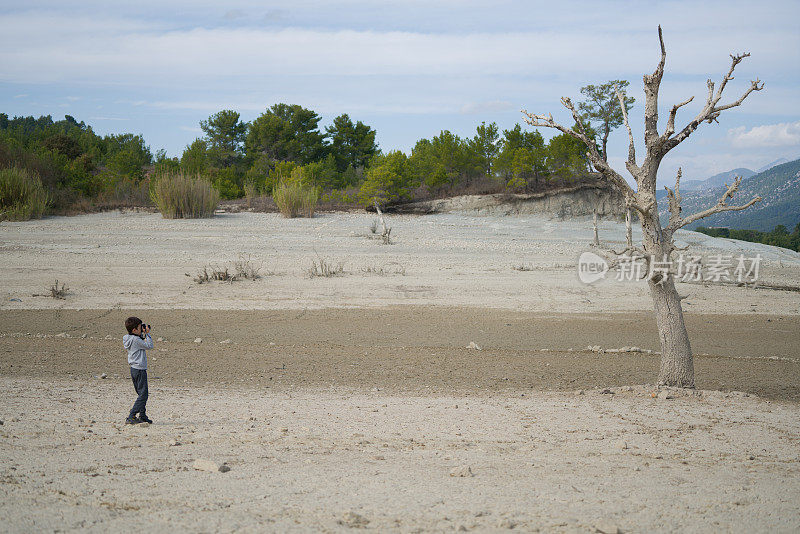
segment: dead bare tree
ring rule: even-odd
[[[742,210],[761,200],[759,196],[742,205],[728,205],[729,201],[739,188],[742,179],[738,176],[714,206],[686,217],[681,216],[680,175],[679,170],[674,189],[667,188],[670,214],[668,224],[664,228],[660,223],[656,199],[656,180],[660,163],[667,153],[689,137],[703,122],[714,123],[722,112],[738,106],[754,91],[761,91],[765,85],[759,80],[754,80],[738,99],[730,103],[720,104],[723,93],[737,65],[751,54],[731,55],[731,65],[717,88],[711,78],[707,82],[707,99],[701,111],[682,129],[676,133],[675,121],[678,110],[692,101],[693,97],[671,107],[664,133],[658,132],[658,98],[665,65],[666,53],[661,26],[658,30],[661,53],[660,61],[654,72],[643,77],[645,97],[644,124],[645,155],[641,164],[637,163],[635,144],[624,103],[624,96],[617,87],[617,96],[622,106],[624,122],[628,133],[629,143],[626,167],[636,183],[636,191],[599,154],[593,139],[588,136],[578,113],[569,98],[562,98],[561,102],[570,112],[576,124],[576,129],[569,128],[555,122],[552,115],[536,115],[523,110],[526,122],[532,126],[554,128],[579,140],[587,146],[589,160],[608,182],[623,194],[627,208],[638,212],[643,232],[642,247],[634,246],[629,241],[628,246],[639,255],[652,261],[667,262],[676,249],[673,239],[674,232],[692,222],[719,212]],[[668,271],[649,269],[648,283],[653,302],[662,351],[658,381],[660,385],[693,388],[695,383],[692,352],[683,316],[680,297],[675,287],[673,274]]]

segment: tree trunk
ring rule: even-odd
[[[654,305],[654,309],[661,347],[661,359],[658,384],[677,387],[694,388],[694,378],[693,357],[682,311],[681,300],[676,289],[672,274],[663,275],[656,271],[654,276],[649,277],[648,282]],[[653,215],[642,217],[642,223],[644,238],[644,248],[651,258],[651,272],[653,272],[653,261],[669,261],[672,244],[671,235],[664,235],[656,211]]]
[[[649,281],[650,290],[653,301],[661,348],[660,370],[658,380],[659,385],[690,388],[695,388],[694,378],[693,357],[687,331],[685,325],[680,299],[674,284],[673,276],[668,276],[660,283]]]

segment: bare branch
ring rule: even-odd
[[[727,189],[716,205],[685,218],[678,217],[674,222],[671,214],[668,229],[674,231],[695,221],[717,213],[728,211],[738,211],[743,210],[762,200],[761,196],[756,196],[744,205],[730,206],[727,203],[734,195],[738,190],[742,179],[740,176],[736,176],[733,184],[729,186],[726,185]]]
[[[620,91],[618,85],[615,85],[615,92],[620,104],[622,113],[629,138],[629,145],[627,165],[631,165],[636,166],[635,143],[628,117],[627,110],[625,104],[625,96]]]
[[[665,154],[687,138],[704,122],[710,123],[715,122],[722,112],[742,104],[747,97],[754,91],[761,91],[764,87],[764,83],[757,79],[751,82],[747,90],[734,102],[723,105],[718,104],[729,81],[734,79],[733,73],[737,65],[751,55],[747,53],[738,55],[731,55],[731,65],[728,72],[724,76],[715,93],[715,83],[711,80],[707,80],[708,92],[706,104],[696,117],[690,122],[676,135],[666,138],[666,131],[661,154]],[[674,122],[668,126],[667,131],[674,130]],[[671,113],[670,120],[674,119]]]
[[[594,167],[613,185],[622,193],[628,203],[635,209],[641,211],[640,207],[636,204],[634,191],[623,177],[613,169],[607,163],[598,152],[594,141],[587,136],[579,116],[570,99],[562,97],[562,104],[570,111],[578,126],[579,132],[564,126],[554,121],[552,114],[546,115],[532,114],[526,110],[522,110],[525,122],[534,127],[546,127],[556,129],[584,143],[587,148],[587,156]]]
[[[680,202],[681,204],[680,189],[680,180],[682,176],[682,170],[680,167],[677,173],[674,191],[665,186],[668,195],[669,209],[670,213],[669,220],[669,224],[673,226],[678,224],[680,220],[681,209]]]
[[[675,131],[674,126],[676,116],[678,109],[688,104],[693,101],[694,97],[693,96],[681,103],[677,104],[673,106],[670,112],[666,129],[662,137],[663,140],[667,140]]]

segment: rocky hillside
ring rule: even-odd
[[[390,213],[425,214],[457,212],[491,215],[545,214],[560,219],[591,215],[596,211],[599,216],[609,218],[625,216],[624,203],[621,195],[605,184],[582,184],[541,193],[527,194],[512,194],[468,195],[435,200],[391,205],[386,207],[385,211]]]
[[[735,228],[768,231],[781,224],[791,229],[800,221],[800,159],[773,167],[743,180],[739,191],[729,204],[743,204],[756,195],[761,196],[763,200],[744,211],[721,213],[696,222],[686,228],[693,229],[698,226]],[[684,216],[713,206],[725,191],[725,185],[718,187],[693,191],[682,191],[682,209]],[[664,223],[668,220],[667,198],[659,194],[659,212]]]

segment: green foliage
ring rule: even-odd
[[[500,149],[494,165],[496,175],[505,183],[508,189],[526,191],[537,185],[540,180],[546,178],[549,174],[546,164],[547,151],[543,137],[538,131],[523,131],[518,123],[512,130],[503,130],[503,137],[500,142]]]
[[[245,152],[251,159],[263,154],[273,161],[292,161],[301,165],[313,162],[321,158],[325,151],[323,140],[325,136],[317,129],[320,118],[316,113],[301,106],[280,103],[274,105],[250,124],[245,140]]]
[[[444,188],[454,189],[458,184],[465,184],[472,178],[481,174],[482,170],[478,156],[470,147],[470,143],[446,130],[431,140],[424,139],[419,141],[412,150],[411,165],[415,178],[420,182],[426,185],[430,192]]]
[[[240,198],[243,192],[241,187],[238,184],[239,177],[235,169],[231,167],[226,167],[220,169],[216,168],[212,169],[208,172],[213,186],[220,194],[224,200]]]
[[[247,128],[247,124],[240,121],[240,114],[232,110],[222,110],[212,115],[206,120],[200,122],[200,127],[207,136],[209,152],[216,166],[225,167],[232,165],[241,154],[241,146],[244,140]]]
[[[304,184],[295,175],[295,179],[288,180],[279,182],[273,191],[273,199],[278,207],[282,215],[287,218],[302,217],[313,217],[319,195],[317,189]]]
[[[303,182],[315,188],[340,188],[346,185],[341,180],[342,175],[337,171],[334,155],[330,154],[324,159],[309,163],[302,167],[302,172]]]
[[[548,143],[545,161],[549,172],[553,175],[564,180],[569,180],[586,173],[588,170],[588,163],[586,157],[586,147],[582,142],[567,134],[560,134],[552,138]]]
[[[600,151],[603,159],[607,161],[607,142],[610,132],[623,124],[624,119],[619,100],[616,94],[615,87],[619,88],[621,94],[630,83],[625,80],[613,80],[600,85],[588,85],[581,88],[581,92],[587,99],[577,105],[582,114],[582,119],[593,126],[597,125],[597,130],[602,137]],[[628,112],[636,100],[632,97],[624,96],[625,107]]]
[[[6,220],[19,221],[42,217],[49,205],[49,198],[38,176],[18,167],[0,169],[0,220]]]
[[[63,155],[70,159],[75,159],[82,153],[82,149],[77,140],[63,133],[57,133],[44,140],[43,146],[48,149]]]
[[[478,165],[483,173],[489,177],[493,177],[493,165],[499,151],[498,141],[499,137],[497,124],[493,122],[488,125],[483,121],[477,128],[477,133],[468,143],[469,150],[473,153]]]
[[[800,252],[800,223],[798,223],[791,234],[784,225],[777,225],[771,232],[763,232],[755,230],[743,229],[732,229],[724,227],[709,228],[700,226],[695,230],[710,236],[734,239],[751,242],[761,243],[785,248]]]
[[[335,118],[332,125],[326,128],[326,132],[330,139],[330,151],[335,161],[336,170],[343,172],[351,167],[355,169],[365,167],[369,159],[379,150],[375,141],[376,132],[359,120],[355,125],[346,113]],[[343,185],[353,185],[351,182]]]
[[[413,186],[414,178],[409,161],[405,154],[399,151],[392,151],[385,155],[380,154],[373,157],[366,171],[365,178],[359,193],[359,202],[364,205],[371,205],[375,202],[382,205],[407,199]]]
[[[220,195],[207,178],[198,175],[194,177],[181,173],[175,174],[165,174],[155,178],[152,188],[152,198],[164,218],[170,219],[181,218],[203,218],[212,217],[220,199]]]
[[[207,152],[208,148],[207,142],[201,138],[197,138],[191,145],[188,145],[181,156],[180,165],[182,172],[192,175],[201,174],[207,171],[210,166],[209,156]]]

